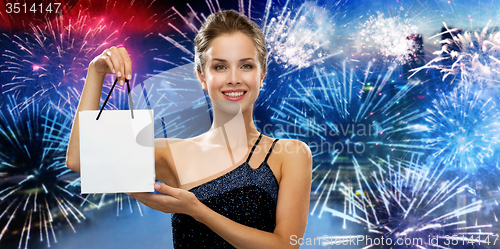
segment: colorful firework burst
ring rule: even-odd
[[[103,22],[90,18],[87,14],[80,12],[77,18],[64,18],[64,16],[40,26],[31,26],[30,30],[13,35],[3,34],[7,48],[2,55],[3,62],[1,67],[1,73],[9,76],[8,82],[2,85],[2,93],[10,93],[17,97],[21,95],[30,97],[21,105],[26,106],[33,100],[38,101],[45,99],[52,100],[60,91],[64,94],[71,87],[79,86],[83,81],[84,74],[88,64],[103,48],[115,40],[116,32],[104,32],[106,26]]]
[[[500,32],[489,32],[488,24],[480,33],[465,31],[462,35],[462,30],[457,28],[450,28],[444,23],[444,31],[435,36],[450,37],[442,40],[441,50],[433,53],[438,56],[420,68],[413,69],[415,73],[421,70],[428,69],[438,69],[443,75],[443,81],[452,76],[451,82],[457,82],[461,85],[465,84],[485,86],[488,87],[497,87],[500,77]]]

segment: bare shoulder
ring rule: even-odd
[[[282,170],[291,169],[295,171],[298,170],[303,172],[303,170],[308,171],[312,168],[312,154],[310,149],[308,145],[300,140],[290,139],[279,139],[275,146],[275,151],[281,154],[282,164]]]
[[[280,139],[276,144],[276,150],[285,157],[290,158],[298,159],[299,158],[311,158],[312,156],[311,151],[308,145],[305,143],[299,140],[291,139]]]

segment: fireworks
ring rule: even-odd
[[[288,1],[281,11],[275,12],[280,14],[276,17],[271,17],[267,23],[269,13],[273,13],[270,0],[266,8],[266,14],[265,25],[263,29],[266,39],[269,56],[273,61],[287,70],[305,68],[320,62],[336,54],[328,54],[328,48],[332,46],[333,35],[335,25],[331,23],[332,17],[331,12],[327,9],[310,2],[306,2],[299,7],[297,11],[289,11]]]
[[[62,95],[67,96],[73,87],[81,90],[83,85],[87,67],[91,60],[108,47],[125,45],[133,31],[139,41],[151,35],[151,30],[157,31],[163,29],[163,22],[169,18],[162,15],[145,16],[144,14],[152,11],[153,2],[147,1],[131,1],[129,5],[114,1],[107,1],[103,9],[95,7],[104,3],[97,3],[81,1],[68,12],[53,20],[48,20],[42,25],[35,26],[30,22],[28,30],[14,34],[3,33],[2,42],[5,46],[1,59],[0,69],[7,82],[2,85],[2,93],[9,93],[15,96],[28,96],[26,104],[21,103],[21,107],[26,105],[33,99],[38,102],[42,100],[58,102],[58,96]],[[128,52],[134,55],[134,60],[141,58],[147,53],[154,49],[148,48],[137,52],[130,48]],[[95,10],[105,11],[109,14],[113,14],[113,18],[100,17],[103,13]],[[166,19],[160,22],[158,18]],[[138,71],[136,66],[133,70]]]
[[[370,173],[371,179],[362,171],[357,161],[354,161],[357,185],[338,183],[340,191],[345,198],[344,212],[340,212],[329,208],[325,199],[319,215],[328,212],[344,220],[344,230],[346,226],[346,221],[352,221],[366,226],[369,232],[383,237],[393,245],[397,245],[398,239],[417,239],[417,243],[411,245],[417,248],[449,248],[442,247],[451,236],[460,237],[465,236],[467,240],[485,243],[487,238],[494,234],[487,231],[493,224],[470,224],[469,218],[473,216],[480,211],[483,205],[481,200],[472,199],[472,201],[463,203],[476,195],[475,190],[467,184],[468,176],[458,177],[451,180],[445,180],[443,176],[446,167],[436,167],[432,165],[424,166],[414,159],[407,161],[396,161],[387,156],[387,160],[371,161],[378,168]],[[328,189],[328,195],[335,189],[336,181]],[[399,244],[399,248],[406,248],[406,244]],[[432,242],[431,237],[440,239]],[[476,235],[471,239],[469,238],[471,234]],[[457,201],[461,203],[456,209]]]
[[[443,19],[458,26],[484,26],[483,20],[497,18],[498,2],[472,4],[462,1],[389,3],[382,1],[355,2],[339,0],[327,7],[316,1],[240,1],[229,3],[210,0],[202,4],[196,3],[171,5],[149,0],[125,1],[81,1],[63,16],[40,26],[29,26],[28,30],[14,34],[4,34],[0,37],[3,47],[0,66],[3,80],[0,120],[0,244],[13,241],[16,247],[32,247],[36,244],[52,245],[61,226],[79,231],[76,222],[85,220],[85,210],[104,207],[115,208],[117,217],[129,210],[142,215],[143,207],[135,200],[120,194],[79,195],[79,177],[67,169],[64,163],[68,138],[88,63],[99,53],[113,45],[125,45],[133,57],[134,71],[132,95],[136,109],[155,108],[155,137],[191,137],[209,129],[210,121],[206,99],[193,72],[193,38],[208,14],[233,7],[254,20],[263,28],[269,53],[267,75],[254,114],[264,133],[269,132],[268,123],[276,128],[270,136],[299,139],[309,144],[314,156],[311,215],[319,215],[325,225],[325,214],[332,214],[343,223],[344,232],[352,233],[359,224],[372,234],[395,240],[399,238],[421,238],[423,243],[419,248],[446,248],[451,246],[431,244],[428,239],[438,234],[441,243],[447,241],[443,236],[455,234],[483,242],[492,229],[498,229],[498,163],[500,119],[496,89],[491,89],[498,84],[500,33],[492,25],[476,32],[446,27],[439,35],[450,38],[441,41],[441,49],[435,53],[437,57],[416,71],[435,69],[443,74],[443,81],[454,81],[458,86],[431,96],[425,88],[441,81],[424,74],[408,80],[398,69],[412,67],[411,61],[423,49],[418,32],[435,34]],[[116,87],[106,109],[128,109],[126,90]],[[344,61],[342,53],[356,49],[349,61]],[[384,11],[366,17],[366,9]],[[374,51],[385,59],[378,64],[373,56]],[[337,223],[332,222],[330,233],[336,231]],[[103,97],[110,91],[106,80]],[[410,160],[401,159],[409,154],[415,157]]]
[[[417,72],[424,69],[434,68],[440,70],[443,75],[443,81],[450,76],[452,81],[458,82],[461,84],[496,86],[500,77],[500,32],[488,32],[488,25],[480,33],[476,32],[472,33],[468,31],[462,34],[462,30],[448,28],[444,22],[445,31],[437,35],[449,36],[452,38],[447,38],[441,41],[442,45],[441,50],[433,53],[438,56],[420,68],[412,70]]]
[[[405,15],[403,18],[399,16],[390,17],[386,17],[381,13],[379,11],[377,16],[370,16],[369,20],[360,27],[359,39],[356,40],[361,50],[366,49],[374,48],[387,59],[393,62],[404,64],[413,58],[416,52],[422,49],[420,44],[410,37],[416,34],[418,29]]]
[[[499,110],[492,98],[483,99],[485,94],[481,91],[474,91],[468,87],[464,88],[456,89],[452,92],[448,94],[441,94],[440,99],[434,99],[432,108],[426,110],[431,114],[425,117],[428,125],[420,126],[421,130],[429,132],[429,138],[425,139],[428,146],[435,149],[433,156],[446,165],[451,165],[464,168],[483,166],[485,158],[493,157],[495,147],[500,141],[499,130],[500,132],[500,117]]]
[[[61,92],[64,96],[70,87],[79,86],[83,83],[82,79],[88,64],[106,45],[113,41],[115,33],[111,32],[105,35],[105,26],[102,21],[93,26],[88,24],[96,22],[83,13],[75,19],[61,17],[42,26],[34,26],[28,31],[10,36],[5,34],[7,48],[2,55],[4,62],[0,67],[2,74],[9,75],[9,82],[2,85],[3,93],[10,93],[16,96],[29,96],[23,106],[29,104],[32,100],[39,101],[43,99],[53,100]]]
[[[0,175],[2,179],[0,183],[0,209],[4,210],[0,220],[3,226],[2,233],[0,239],[4,236],[11,237],[15,235],[20,236],[19,247],[23,245],[27,246],[30,238],[36,238],[39,233],[39,241],[45,241],[49,247],[56,239],[53,227],[63,219],[74,230],[73,222],[79,222],[85,218],[75,203],[81,198],[77,193],[77,189],[70,184],[77,178],[65,165],[66,144],[69,138],[70,125],[72,120],[65,118],[51,108],[42,109],[40,105],[32,101],[22,112],[11,95],[5,109],[0,115],[0,121],[1,151],[0,155],[1,169]]]
[[[311,150],[319,154],[330,154],[335,151],[351,157],[373,154],[374,149],[384,147],[392,151],[397,150],[404,151],[421,148],[416,145],[411,145],[409,138],[404,134],[409,131],[408,123],[422,116],[417,109],[408,113],[404,109],[404,98],[416,85],[414,81],[402,86],[401,90],[395,89],[395,85],[391,84],[394,67],[390,67],[385,73],[377,75],[372,72],[371,64],[362,72],[347,68],[347,62],[344,62],[342,72],[333,71],[327,72],[316,70],[316,76],[306,82],[298,80],[293,85],[289,85],[293,94],[277,108],[272,108],[275,112],[273,120],[286,126],[301,130],[300,132],[275,134],[278,136],[291,135],[305,139],[316,137],[322,139],[321,146],[317,143],[311,144]],[[356,78],[358,74],[363,75],[361,79]]]

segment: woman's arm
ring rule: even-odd
[[[177,173],[171,150],[169,145],[171,141],[176,139],[157,138],[159,139],[155,139],[155,172],[156,178],[165,184],[172,187],[176,187],[176,189],[180,185],[178,180]]]
[[[291,236],[303,237],[307,223],[310,195],[312,167],[312,157],[309,148],[305,143],[295,140],[280,140],[281,147],[283,152],[282,173],[278,196],[276,220],[276,226],[273,233],[263,231],[240,224],[215,212],[200,202],[193,193],[185,190],[170,187],[163,184],[156,184],[155,189],[168,195],[159,195],[151,193],[136,193],[128,194],[152,208],[167,213],[182,213],[190,215],[198,221],[203,223],[231,244],[237,248],[295,248],[299,247],[298,243],[292,243]]]
[[[125,48],[119,48],[113,47],[106,50],[100,55],[95,58],[89,65],[87,76],[84,87],[73,123],[72,129],[66,155],[66,164],[72,171],[80,172],[80,158],[79,125],[79,112],[83,110],[98,110],[99,106],[103,82],[107,73],[115,73],[121,86],[126,78],[130,79],[132,74],[130,58]]]

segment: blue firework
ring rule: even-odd
[[[495,149],[500,141],[499,130],[500,132],[500,116],[498,107],[493,98],[487,97],[485,93],[480,90],[475,91],[470,87],[458,88],[447,94],[442,93],[438,99],[434,99],[432,107],[426,110],[431,114],[425,117],[426,123],[419,127],[428,133],[427,138],[423,138],[429,147],[433,148],[436,151],[432,154],[439,161],[447,165],[464,168],[464,169],[485,166],[485,160],[494,156]]]
[[[0,116],[0,145],[1,149],[0,158],[0,209],[4,210],[0,217],[0,222],[3,227],[0,241],[4,236],[4,243],[18,243],[19,247],[28,245],[34,239],[49,245],[57,241],[54,230],[60,223],[66,223],[75,231],[73,223],[79,222],[85,218],[78,205],[82,199],[79,195],[79,189],[71,185],[78,177],[68,169],[65,164],[66,145],[69,138],[69,131],[72,120],[67,118],[49,106],[42,107],[39,103],[32,101],[21,111],[14,97],[8,95],[8,101],[3,104]],[[13,242],[14,238],[18,238],[18,242]]]
[[[342,71],[330,71],[315,69],[315,75],[306,81],[297,80],[289,86],[290,96],[277,108],[273,108],[273,119],[277,127],[283,127],[275,132],[279,136],[292,136],[301,137],[307,140],[312,136],[321,139],[313,144],[311,149],[319,154],[331,155],[338,153],[347,158],[358,157],[366,158],[376,150],[382,149],[388,152],[401,151],[422,150],[422,146],[408,134],[413,132],[408,124],[424,115],[418,110],[407,110],[406,96],[418,85],[412,81],[402,84],[395,84],[393,74],[395,67],[391,66],[387,71],[377,74],[373,72],[372,63],[363,71],[348,67],[348,63],[344,61]]]

